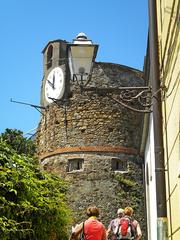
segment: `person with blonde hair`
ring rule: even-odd
[[[130,207],[126,207],[124,210],[124,215],[120,220],[119,226],[120,226],[118,231],[120,232],[119,237],[120,235],[119,239],[129,239],[140,240],[142,236],[142,234],[139,222],[132,217],[134,212],[132,208]],[[127,234],[126,236],[123,235],[123,231],[125,232],[125,226],[123,230],[123,225],[123,224],[127,226],[129,228],[130,225],[131,229],[130,228],[129,233],[130,234],[134,235],[133,236],[125,237],[128,236],[128,235],[128,231],[126,234]],[[126,229],[127,231],[129,230],[128,229]],[[127,221],[128,223],[128,224],[126,223]]]
[[[95,206],[91,206],[87,208],[86,213],[88,217],[88,219],[84,222],[83,222],[78,225],[73,229],[72,234],[70,240],[79,239],[78,236],[81,234],[85,235],[84,236],[83,240],[107,240],[106,231],[104,226],[98,219],[100,213],[99,209]]]

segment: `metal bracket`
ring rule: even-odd
[[[169,170],[162,168],[155,168],[155,172],[165,172]]]
[[[79,85],[81,94],[82,94],[85,86],[88,86],[86,85],[90,82],[91,78],[91,75],[86,74],[82,73],[78,74],[73,74],[73,78],[72,80],[73,82],[77,82],[77,85]],[[86,80],[83,79],[84,75],[86,78]],[[78,79],[79,77],[79,81]]]
[[[47,97],[53,101],[53,103],[54,103],[59,106],[67,106],[68,102],[68,100],[67,99],[63,99],[63,100],[50,97]]]
[[[38,109],[42,109],[46,110],[48,108],[41,106],[32,104],[24,102],[18,101],[16,101],[11,98],[10,100],[11,102],[21,104],[30,106],[34,108],[38,111],[43,115],[45,114],[41,111]]]
[[[83,88],[83,92],[87,92],[90,91],[102,96],[103,95],[107,96],[109,98],[119,104],[133,111],[144,113],[148,113],[152,112],[152,93],[151,88],[147,86],[148,87],[129,87],[109,88],[101,88],[89,87]]]

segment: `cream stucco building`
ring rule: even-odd
[[[164,0],[162,1],[157,1],[157,19],[158,27],[159,49],[160,71],[161,83],[164,90],[164,94],[162,104],[163,133],[164,147],[164,154],[166,174],[166,184],[168,227],[168,231],[169,239],[178,240],[180,239],[180,0]]]
[[[146,141],[145,154],[146,191],[147,207],[147,215],[148,239],[163,239],[180,240],[180,0],[167,0],[155,1],[153,0],[149,2],[150,9],[153,6],[156,16],[155,22],[157,27],[156,31],[157,39],[149,38],[149,45],[147,55],[146,67],[145,71],[151,81],[157,81],[152,74],[154,66],[151,58],[151,54],[155,45],[153,41],[157,43],[158,70],[160,86],[159,91],[161,91],[161,98],[162,116],[161,120],[162,126],[162,137],[164,153],[163,154],[164,171],[165,173],[164,186],[166,186],[165,197],[165,204],[167,208],[167,214],[165,218],[167,221],[168,233],[166,238],[160,237],[157,232],[159,231],[155,219],[158,219],[157,188],[158,184],[161,188],[162,181],[157,183],[156,175],[155,173],[160,170],[156,168],[154,152],[154,148],[155,132],[152,126],[155,124],[152,117],[154,113],[151,114],[149,119],[148,136]],[[150,36],[155,36],[150,33],[154,30],[151,24],[152,13],[150,11],[150,29],[149,27]],[[153,1],[154,5],[150,5]]]

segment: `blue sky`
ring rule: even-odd
[[[0,134],[7,128],[18,129],[25,133],[32,129],[36,128],[40,119],[40,115],[38,111],[31,107],[10,102],[11,99],[37,105],[40,105],[40,90],[42,77],[42,50],[49,41],[57,39],[63,39],[70,42],[74,39],[79,32],[84,32],[94,43],[99,44],[99,48],[96,61],[105,62],[110,62],[125,65],[142,70],[147,46],[148,20],[148,0],[57,0],[2,0],[0,3],[0,28],[1,33],[0,42],[1,56],[0,67],[1,73],[0,77],[1,89],[0,93],[1,105]]]

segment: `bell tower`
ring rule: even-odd
[[[94,91],[85,90],[82,92],[76,81],[70,80],[70,75],[67,57],[67,41],[57,40],[49,42],[43,50],[44,73],[41,94],[41,99],[42,105],[48,106],[41,118],[39,125],[36,139],[38,151],[39,160],[45,170],[55,173],[62,177],[69,182],[69,191],[68,198],[69,204],[75,213],[76,221],[81,221],[84,217],[84,209],[91,204],[94,204],[101,208],[101,215],[104,223],[108,225],[109,221],[116,215],[117,208],[129,205],[133,206],[138,214],[136,217],[143,220],[142,214],[144,210],[143,203],[143,192],[142,161],[139,155],[139,150],[141,142],[141,129],[143,118],[142,114],[128,110],[124,107],[115,102],[106,94],[102,91],[97,92],[96,89],[103,88],[114,96],[118,96],[118,88],[124,86],[140,86],[144,85],[143,72],[123,65],[103,62],[94,62],[92,76],[88,84],[89,89]]]
[[[41,104],[42,106],[46,106],[52,103],[53,101],[52,99],[48,99],[48,96],[46,96],[46,87],[48,92],[48,89],[51,94],[53,98],[54,95],[55,96],[59,99],[63,98],[64,97],[66,85],[68,85],[67,80],[67,72],[66,70],[68,66],[67,63],[67,42],[63,40],[55,40],[49,42],[42,51],[43,57],[43,76],[41,90]],[[56,89],[57,87],[59,92],[63,86],[55,85],[59,83],[59,74],[63,75],[60,80],[60,81],[64,81],[63,85],[64,83],[62,94],[59,96]],[[51,79],[48,79],[48,75],[49,77]],[[47,86],[46,84],[47,81]]]

